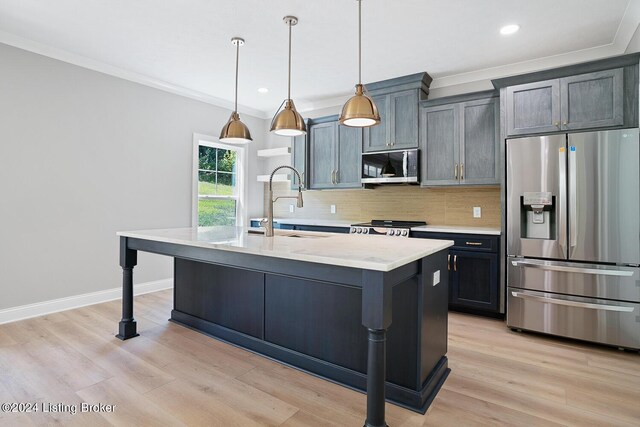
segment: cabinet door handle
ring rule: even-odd
[[[480,246],[483,244],[480,242],[472,242],[468,241],[464,243],[467,245],[474,246]]]
[[[332,170],[331,173],[331,184],[335,184],[335,170]]]
[[[305,174],[304,170],[301,174],[301,176],[302,182],[299,184],[303,187],[305,187]]]
[[[454,255],[454,272],[457,271],[457,255]]]
[[[458,178],[458,164],[456,163],[454,167],[454,177],[456,181]]]
[[[568,125],[568,123],[569,123],[566,119],[563,123],[564,126]]]
[[[463,180],[464,180],[464,164],[461,164],[460,167],[460,179]]]
[[[395,142],[391,142],[391,146],[394,146],[395,144]]]
[[[560,127],[560,123],[559,121],[555,121],[554,124],[554,126],[559,127]]]
[[[451,258],[450,254],[448,254],[447,259],[447,270],[450,271],[450,256]]]
[[[336,169],[335,172],[335,184],[338,184],[339,182],[339,169]]]

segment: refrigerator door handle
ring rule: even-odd
[[[574,248],[577,244],[577,199],[576,154],[576,146],[570,146],[569,149],[569,228],[570,249]]]
[[[633,276],[634,272],[629,270],[604,269],[588,268],[569,266],[565,265],[553,264],[544,261],[522,260],[512,260],[512,265],[516,267],[527,267],[553,271],[599,275],[608,276],[614,276],[629,277]]]
[[[567,205],[566,201],[567,197],[566,192],[567,185],[566,160],[566,156],[565,147],[561,147],[559,151],[559,195],[557,203],[558,213],[558,220],[559,224],[558,229],[558,244],[564,258],[568,257],[567,244]]]
[[[591,309],[618,312],[634,312],[634,306],[618,306],[594,303],[589,303],[569,300],[558,297],[553,298],[531,294],[521,291],[511,291],[511,295],[517,298],[533,300],[545,303]]]

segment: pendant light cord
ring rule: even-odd
[[[359,34],[358,36],[359,40],[358,46],[359,58],[359,66],[358,75],[359,73],[358,80],[359,84],[363,83],[362,82],[361,73],[361,65],[362,49],[361,44],[362,46],[361,38],[362,40],[361,33],[361,8],[362,0],[358,0],[358,12],[359,18],[358,22]]]
[[[236,46],[237,50],[236,55],[236,63],[235,84],[235,103],[234,110],[237,114],[238,106],[238,80],[239,60],[239,52],[240,42],[236,42]]]
[[[287,99],[291,100],[290,92],[291,94],[291,51],[292,51],[291,47],[292,45],[291,40],[292,28],[292,24],[293,23],[289,22],[289,50],[288,55],[289,59],[288,64],[288,95]]]

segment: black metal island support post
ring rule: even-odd
[[[366,427],[385,427],[385,400],[424,414],[451,370],[447,366],[447,254],[451,241],[416,239],[390,239],[384,236],[333,235],[309,232],[281,233],[273,237],[248,234],[244,228],[218,227],[209,229],[179,229],[120,232],[120,264],[123,269],[123,302],[118,338],[125,340],[138,335],[133,314],[133,268],[137,263],[137,250],[174,257],[174,308],[171,313],[171,321],[267,356],[358,390],[367,391]],[[370,255],[370,247],[386,247],[378,257]],[[327,257],[327,247],[336,248],[334,258]]]

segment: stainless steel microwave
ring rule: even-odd
[[[419,184],[419,149],[410,149],[408,150],[399,150],[385,151],[373,153],[366,153],[362,155],[362,169],[361,182],[364,184],[391,184],[396,183]]]

